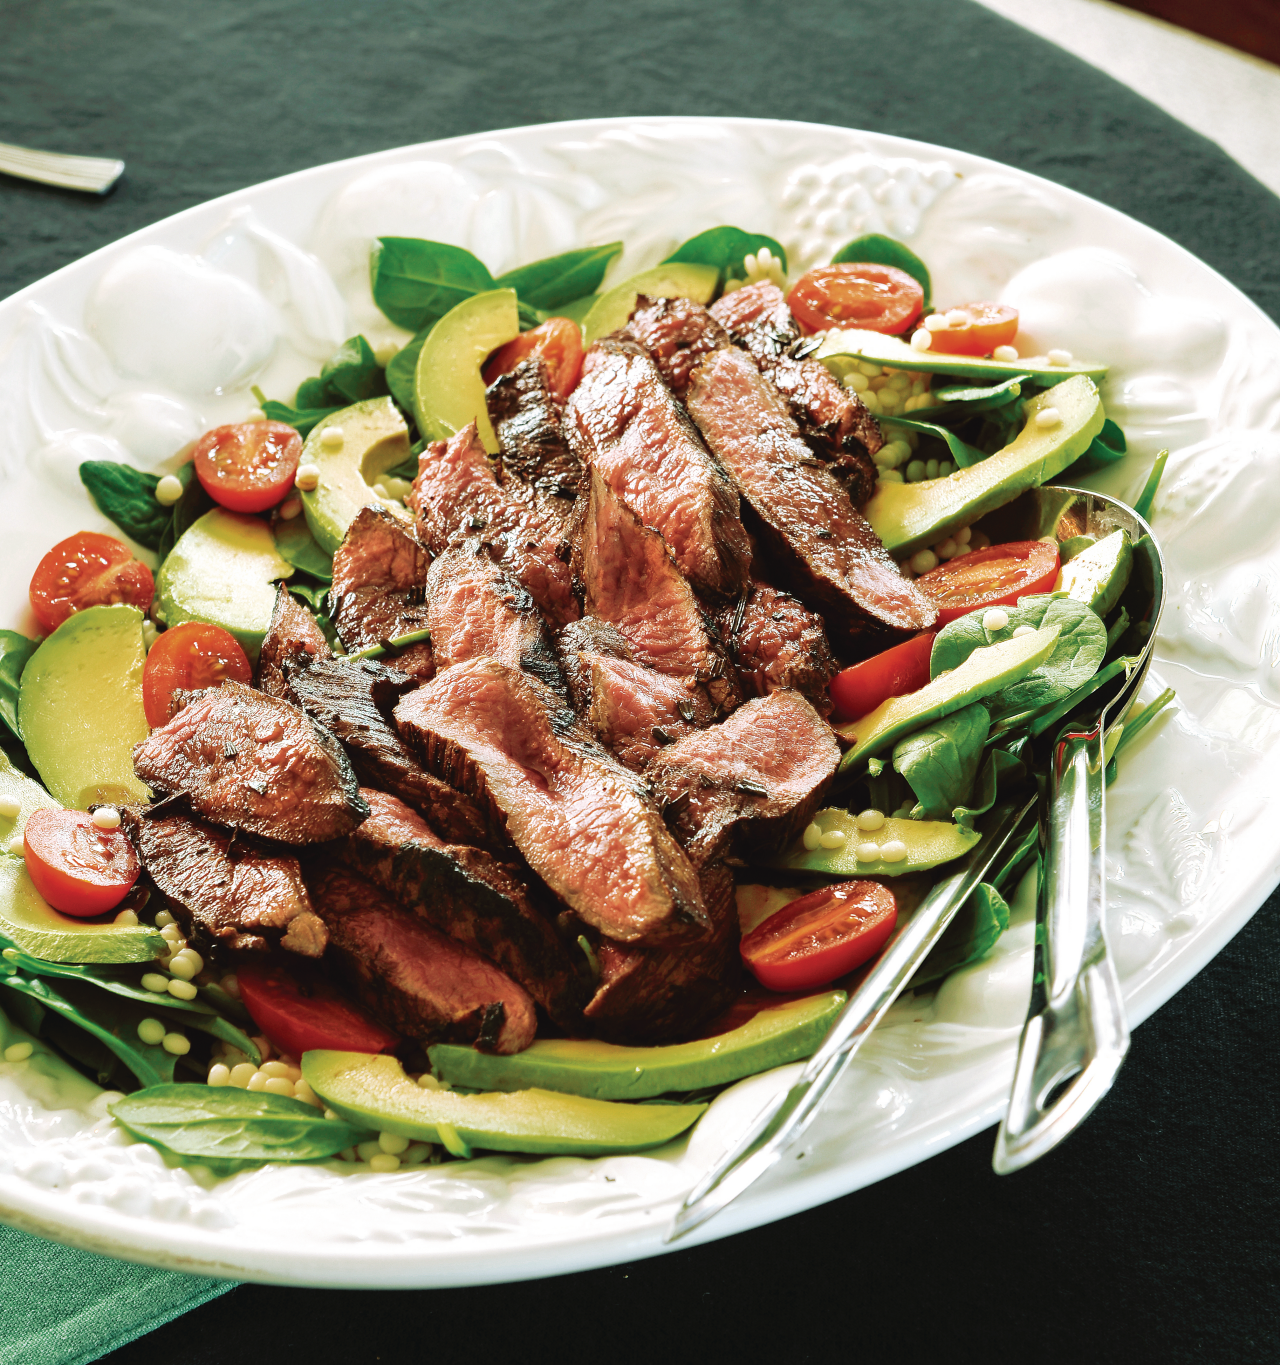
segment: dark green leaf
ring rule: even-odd
[[[272,528],[277,550],[286,561],[312,577],[327,583],[332,581],[332,558],[315,540],[304,516],[300,514],[290,519],[277,519]]]
[[[891,427],[903,427],[933,436],[943,441],[946,445],[958,467],[965,468],[977,463],[986,458],[986,453],[968,444],[946,427],[923,421],[894,417],[885,421],[885,425]]]
[[[287,580],[287,588],[305,602],[315,612],[319,613],[324,610],[325,598],[330,586],[329,582],[311,578],[300,573]]]
[[[1140,655],[1127,655],[1108,662],[1075,692],[1057,702],[1046,710],[1042,710],[1031,719],[1027,729],[1032,737],[1039,736],[1058,723],[1102,688],[1123,674],[1127,676],[1140,661]]]
[[[279,401],[263,399],[259,393],[259,403],[266,417],[270,420],[292,425],[304,439],[317,424],[341,409],[342,405],[336,405],[329,407],[300,409]]]
[[[992,748],[983,763],[969,799],[972,805],[958,806],[951,812],[953,820],[965,829],[974,829],[976,820],[992,808],[998,798],[1022,786],[1027,781],[1027,768],[1018,756],[1002,748]]]
[[[160,504],[155,497],[155,490],[160,478],[123,463],[91,459],[79,465],[79,477],[101,512],[133,540],[151,550],[157,550],[172,516],[171,508]]]
[[[1142,732],[1150,724],[1174,701],[1176,694],[1173,688],[1166,688],[1151,702],[1135,715],[1131,712],[1132,719],[1126,719],[1120,739],[1112,753],[1112,761],[1116,761],[1124,751]]]
[[[932,417],[949,417],[969,414],[1007,406],[1022,395],[1023,386],[1031,381],[1031,375],[1019,375],[991,385],[953,384],[932,390],[932,403],[928,411]]]
[[[938,982],[955,970],[979,960],[987,955],[1009,925],[1009,906],[998,890],[988,883],[980,883],[960,908],[909,984],[912,990]]]
[[[727,278],[744,279],[746,271],[744,261],[745,255],[758,253],[761,247],[767,247],[780,261],[785,272],[787,265],[785,249],[774,239],[766,235],[746,232],[736,227],[726,225],[706,230],[683,243],[662,263],[685,262],[719,267],[719,285],[723,286]]]
[[[28,660],[38,646],[38,642],[13,631],[0,630],[0,718],[16,738],[21,738],[18,724],[17,707],[19,685],[22,673]]]
[[[572,300],[554,310],[554,316],[566,317],[580,325],[598,300],[600,294],[588,294],[576,299]]]
[[[318,381],[323,387],[324,396],[331,402],[340,400],[346,405],[385,395],[388,391],[383,369],[378,364],[371,347],[362,334],[346,340],[323,367]]]
[[[184,485],[183,494],[171,509],[170,525],[160,542],[157,552],[161,564],[179,538],[197,519],[214,506],[213,500],[196,477],[193,463],[188,463],[174,472]]]
[[[430,325],[420,330],[393,358],[388,365],[385,374],[392,397],[407,412],[414,413],[416,409],[416,390],[415,379],[418,356],[435,320]]]
[[[1145,520],[1150,518],[1152,506],[1169,456],[1168,448],[1158,453],[1149,476],[1142,492],[1134,506],[1135,512]]]
[[[1122,428],[1107,418],[1102,429],[1083,454],[1070,467],[1071,474],[1078,476],[1093,472],[1119,460],[1125,455],[1127,447]]]
[[[893,749],[893,767],[911,786],[918,803],[911,817],[929,820],[944,820],[968,798],[977,775],[990,725],[989,713],[981,703],[975,703],[932,723],[900,740]]]
[[[307,1161],[325,1159],[363,1139],[366,1133],[340,1120],[325,1119],[317,1109],[301,1101],[267,1092],[252,1092],[230,1086],[218,1087],[196,1084],[158,1084],[130,1095],[108,1107],[113,1116],[134,1135],[187,1157],[242,1161]]]
[[[451,245],[422,239],[387,237],[380,239],[372,261],[372,288],[375,303],[392,322],[411,331],[418,331],[430,325],[466,298],[497,287],[488,269],[470,251]]]
[[[929,272],[923,262],[903,244],[883,234],[867,234],[848,243],[833,256],[833,263],[858,262],[871,262],[892,266],[909,274],[921,284],[924,296],[923,305],[925,312],[931,309],[931,282]]]
[[[507,272],[497,278],[494,287],[515,289],[521,302],[549,314],[582,296],[594,293],[599,287],[609,264],[622,250],[622,242],[614,242],[602,246],[582,248],[543,259]]]

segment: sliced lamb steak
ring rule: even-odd
[[[568,1029],[580,1025],[582,1010],[590,995],[579,970],[581,954],[565,946],[548,915],[541,910],[520,875],[528,876],[527,869],[501,863],[483,849],[445,843],[411,810],[391,795],[366,789],[362,792],[372,813],[344,845],[341,856],[352,867],[440,930],[489,959],[524,987],[556,1024]]]
[[[557,651],[562,671],[567,683],[571,701],[579,712],[585,711],[590,705],[592,694],[590,663],[593,656],[602,655],[612,658],[632,661],[630,647],[615,626],[591,616],[585,616],[565,627],[557,636]]]
[[[427,579],[428,618],[436,665],[442,669],[475,657],[491,656],[527,671],[548,685],[563,691],[564,683],[547,626],[530,593],[494,563],[489,548],[476,538],[444,551],[433,563]]]
[[[533,355],[499,378],[486,391],[487,408],[500,444],[502,469],[507,476],[516,478],[545,493],[571,500],[582,473],[581,463],[569,447],[562,425],[560,409],[550,392],[544,363]]]
[[[443,1041],[471,1043],[482,1050],[506,1054],[520,1051],[532,1042],[536,1028],[536,1011],[528,994],[494,965],[459,942],[437,931],[375,886],[344,867],[326,864],[309,874],[312,901],[328,929],[330,950],[363,1003],[393,1029],[422,1045]]]
[[[832,709],[826,688],[839,669],[830,649],[822,618],[804,607],[794,596],[756,580],[736,606],[724,609],[717,620],[721,635],[733,656],[745,688],[758,697],[787,687],[803,693],[824,717]]]
[[[194,813],[220,824],[290,844],[305,844],[338,838],[351,832],[368,814],[348,758],[333,737],[293,705],[231,680],[193,695],[167,724],[134,747],[134,763],[139,778],[161,793],[185,795]]]
[[[696,874],[636,778],[586,735],[575,716],[552,690],[498,660],[482,659],[454,666],[399,702],[394,716],[399,730],[419,749],[429,770],[487,802],[493,819],[509,836],[531,866],[584,922],[615,939],[630,942],[671,942],[699,935],[707,923]]]
[[[513,481],[500,483],[494,466],[486,454],[472,423],[448,442],[434,442],[421,453],[412,495],[419,536],[435,555],[476,534],[491,547],[497,563],[526,588],[554,625],[559,626],[577,618],[579,611],[572,592],[569,569],[559,552],[570,514],[570,503]]]
[[[711,725],[719,713],[701,687],[692,687],[641,665],[599,654],[590,659],[590,702],[584,716],[598,739],[629,767],[639,771],[664,747],[696,729]]]
[[[720,725],[688,735],[656,756],[646,772],[670,826],[699,868],[728,855],[761,857],[779,849],[805,828],[829,787],[839,764],[840,750],[832,730],[803,697],[792,691],[778,691],[748,702]]]
[[[708,451],[648,354],[634,342],[613,336],[596,343],[590,354],[592,363],[570,398],[564,419],[569,440],[584,464],[592,465],[643,524],[654,529],[666,543],[682,573],[701,591],[722,598],[736,595],[745,584],[751,552],[739,518],[738,495]]]
[[[317,658],[330,658],[332,651],[317,622],[310,612],[295,599],[282,581],[278,586],[272,617],[260,651],[257,670],[257,684],[260,690],[281,699],[289,700],[283,671],[286,663],[299,654]]]
[[[411,528],[384,507],[370,505],[360,509],[333,558],[333,583],[329,596],[334,626],[348,652],[378,646],[385,641],[424,630],[428,626],[424,587],[432,556],[414,537]],[[426,679],[434,672],[431,643],[422,640],[396,653],[396,666],[410,675]]]
[[[689,410],[753,511],[763,546],[805,604],[822,612],[839,654],[850,653],[839,634],[883,636],[886,631],[919,631],[933,625],[937,610],[915,584],[904,578],[864,517],[854,508],[845,489],[809,452],[776,389],[764,379],[754,361],[743,351],[732,347],[710,353],[696,367],[688,395]]]
[[[730,335],[707,309],[694,301],[682,298],[651,298],[640,294],[625,332],[649,353],[672,392],[680,399],[684,399],[693,367],[709,352],[732,344]]]
[[[259,845],[256,840],[220,829],[184,814],[150,816],[144,808],[125,812],[125,828],[138,851],[140,862],[188,935],[200,942],[237,950],[266,950],[275,944],[306,957],[320,958],[327,944],[327,931],[310,903],[297,857]]]
[[[448,841],[466,844],[487,844],[490,840],[488,823],[478,804],[425,770],[394,728],[390,719],[397,701],[417,685],[415,680],[375,660],[330,659],[285,668],[290,697],[343,744],[361,780],[395,795],[417,811]]]

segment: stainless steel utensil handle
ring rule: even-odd
[[[45,152],[0,142],[0,172],[38,182],[85,192],[104,194],[112,187],[125,168],[125,163],[120,160]]]
[[[790,1090],[769,1103],[740,1141],[722,1155],[712,1170],[699,1181],[680,1209],[665,1239],[669,1244],[706,1222],[773,1166],[813,1120],[824,1098],[939,938],[962,903],[983,878],[1006,843],[1034,807],[1035,798],[1021,805],[1008,807],[998,814],[962,869],[933,888],[850,997],[826,1037]]]
[[[1050,764],[1046,851],[1037,904],[1037,929],[1031,1003],[1021,1039],[1008,1111],[997,1135],[992,1167],[1001,1175],[1023,1168],[1050,1150],[1085,1119],[1109,1089],[1128,1049],[1129,1031],[1119,985],[1105,942],[1105,801],[1104,718],[1086,731],[1064,734],[1055,745]]]

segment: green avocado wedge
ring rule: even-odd
[[[811,1055],[846,1000],[844,991],[829,992],[763,1009],[741,1026],[718,1036],[669,1046],[627,1047],[590,1040],[553,1039],[536,1041],[524,1051],[511,1056],[486,1054],[469,1047],[441,1043],[428,1049],[434,1073],[444,1081],[474,1089],[514,1091],[535,1087],[602,1100],[638,1100],[673,1092],[688,1092],[725,1084]]]
[[[861,360],[897,369],[974,378],[989,382],[1029,375],[1037,385],[1052,386],[1081,374],[1099,382],[1106,374],[1109,366],[1098,362],[1074,361],[1064,365],[1052,364],[1047,357],[1020,357],[1010,361],[999,361],[991,358],[920,351],[898,337],[860,329],[831,330],[816,354],[840,378],[852,363]]]
[[[601,295],[583,321],[584,345],[589,346],[596,340],[625,326],[635,308],[637,296],[643,294],[653,297],[676,297],[687,298],[704,305],[709,304],[718,286],[720,271],[717,266],[689,262],[673,261],[642,272],[618,284]]]
[[[1116,605],[1128,583],[1133,568],[1133,548],[1128,532],[1123,529],[1117,529],[1096,543],[1082,550],[1064,564],[1055,590],[1085,604],[1101,617],[1107,616]]]
[[[1093,379],[1082,373],[1035,397],[1025,405],[1025,426],[1010,444],[994,454],[947,476],[913,483],[880,482],[863,511],[886,548],[898,558],[935,543],[1016,497],[1019,493],[1050,481],[1082,455],[1102,428],[1106,416]],[[1040,426],[1038,414],[1052,408],[1059,419],[1050,426]]]
[[[771,864],[775,867],[835,877],[890,877],[924,871],[963,856],[980,840],[980,834],[947,821],[920,821],[890,817],[874,833],[858,830],[855,816],[846,810],[833,808],[818,812],[813,819],[824,833],[839,831],[847,836],[841,848],[807,850],[799,839]],[[878,846],[895,839],[906,845],[907,856],[892,863],[881,859],[862,861],[857,858],[858,846],[873,842]]]
[[[310,1050],[302,1058],[303,1077],[330,1109],[356,1126],[443,1144],[454,1156],[469,1157],[474,1148],[545,1155],[599,1155],[643,1150],[665,1144],[689,1128],[705,1111],[706,1104],[625,1104],[539,1089],[461,1095],[445,1090],[421,1088],[406,1076],[399,1062],[389,1055]]]

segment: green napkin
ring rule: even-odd
[[[74,1365],[93,1361],[236,1286],[227,1282],[144,1267],[56,1244],[0,1225],[0,1283],[0,1365]]]

